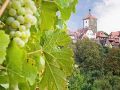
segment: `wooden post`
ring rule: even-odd
[[[3,4],[1,8],[0,9],[0,17],[1,17],[7,6],[10,1],[11,0],[6,0]]]

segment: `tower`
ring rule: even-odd
[[[91,30],[95,33],[97,32],[97,18],[91,14],[91,9],[89,9],[89,13],[88,16],[83,19],[83,28],[87,28]]]

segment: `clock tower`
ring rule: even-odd
[[[91,14],[91,9],[89,9],[89,13],[88,16],[83,19],[83,28],[88,28],[88,29],[93,31],[93,33],[96,33],[97,31],[97,18]]]

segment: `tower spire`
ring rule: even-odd
[[[92,15],[91,10],[90,8],[88,14],[83,20],[83,28],[88,28],[91,29],[95,34],[97,31],[97,18]]]
[[[89,15],[91,15],[91,9],[89,9]]]

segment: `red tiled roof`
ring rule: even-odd
[[[117,32],[112,32],[111,31],[110,36],[119,36],[120,35],[120,31],[115,31]]]
[[[98,19],[96,17],[90,14],[84,18],[83,19],[83,20],[88,19]]]
[[[106,35],[105,34],[103,31],[98,31],[96,34],[96,37],[109,37]]]
[[[88,30],[88,28],[84,28],[82,29],[78,29],[78,32],[81,34],[85,34]]]
[[[108,39],[110,42],[113,42],[112,45],[116,46],[120,44],[120,31],[116,31],[118,32],[111,32]]]

